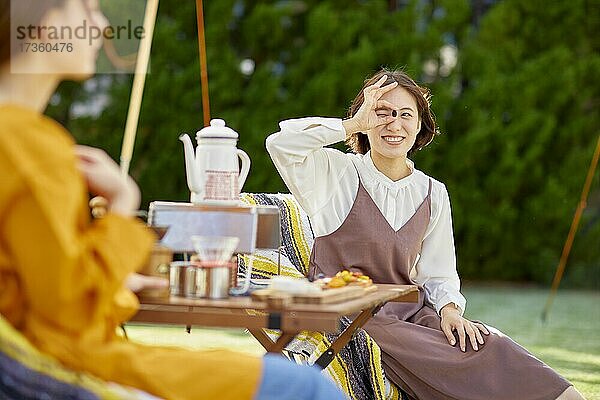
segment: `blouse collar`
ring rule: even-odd
[[[362,162],[364,166],[364,171],[367,173],[368,177],[387,187],[391,189],[399,189],[406,186],[410,184],[414,181],[415,173],[414,163],[411,160],[407,159],[407,165],[411,171],[409,175],[396,181],[391,180],[391,179],[379,171],[372,161],[370,149],[362,158]]]

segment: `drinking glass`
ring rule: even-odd
[[[192,236],[191,239],[195,250],[200,260],[200,261],[220,263],[221,262],[229,262],[239,242],[239,238],[230,236]]]

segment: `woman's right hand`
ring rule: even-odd
[[[140,192],[138,187],[131,177],[127,176],[123,176],[118,165],[102,150],[91,147],[79,145],[75,147],[75,152],[79,160],[78,165],[79,169],[86,179],[90,193],[94,195],[106,198],[109,204],[109,210],[114,213],[130,216],[138,209],[140,202]]]
[[[385,100],[380,100],[384,94],[397,87],[398,83],[394,82],[384,86],[382,86],[387,79],[387,75],[385,75],[372,85],[366,87],[363,91],[364,100],[361,106],[351,118],[343,121],[343,125],[348,135],[358,132],[366,133],[370,129],[393,122],[398,116],[394,115],[393,111],[398,111],[398,107],[391,103]],[[387,112],[382,112],[382,110],[387,110]]]
[[[169,282],[167,279],[154,276],[148,276],[136,273],[131,273],[127,278],[125,282],[125,286],[130,290],[135,293],[139,292],[146,289],[161,289],[169,287]]]
[[[459,344],[461,351],[466,352],[466,341],[469,340],[473,350],[478,351],[479,347],[485,343],[482,334],[486,335],[490,334],[489,330],[482,324],[477,322],[473,322],[463,317],[458,308],[454,303],[449,303],[442,308],[440,312],[441,320],[441,327],[450,345],[454,346],[456,342],[453,332],[456,331],[459,338]]]

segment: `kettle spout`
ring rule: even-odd
[[[199,192],[200,190],[201,184],[199,184],[198,179],[196,168],[196,159],[194,149],[192,142],[190,138],[187,134],[183,134],[179,136],[179,140],[183,143],[184,147],[185,163],[187,180],[188,186],[191,192]]]

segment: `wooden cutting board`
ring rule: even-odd
[[[376,289],[376,285],[371,285],[366,287],[356,285],[358,286],[346,286],[341,288],[327,289],[318,293],[302,295],[293,295],[293,303],[308,304],[327,304],[350,300],[356,298],[360,297]]]
[[[306,294],[302,295],[293,295],[291,301],[292,302],[298,304],[330,304],[349,300],[360,297],[378,288],[374,284],[366,287],[355,285],[352,286],[346,286],[341,288],[327,289],[317,293]],[[253,292],[252,297],[259,301],[269,301],[278,299],[282,294],[275,292],[270,289],[261,289]]]

